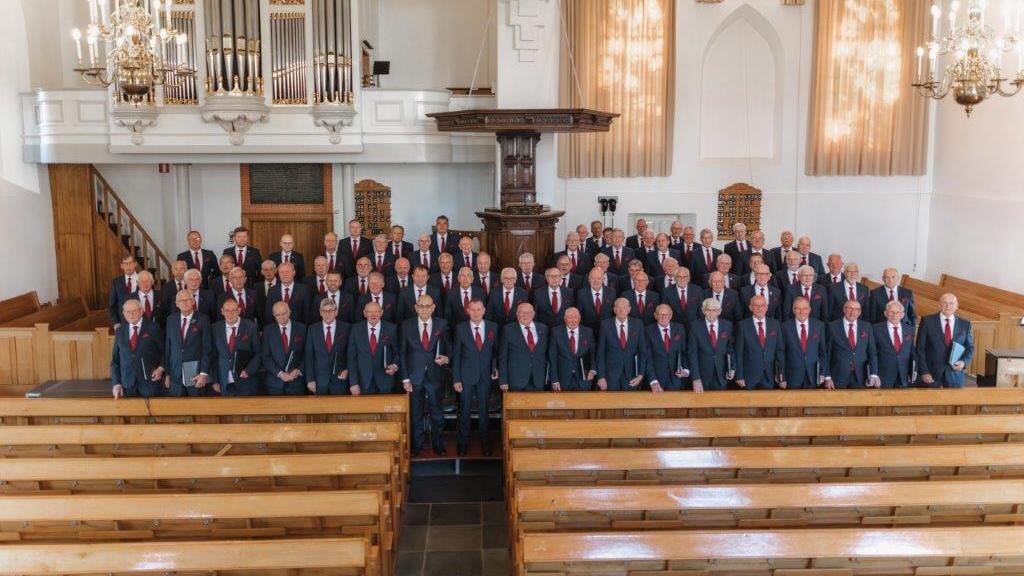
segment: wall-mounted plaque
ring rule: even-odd
[[[354,197],[355,218],[361,222],[367,235],[386,234],[390,231],[391,223],[391,188],[383,184],[370,179],[366,179],[356,183]]]
[[[324,204],[324,164],[250,164],[249,168],[250,172],[250,202],[255,205],[266,204]]]
[[[734,238],[732,227],[737,222],[743,222],[746,226],[749,233],[760,229],[762,191],[744,183],[737,183],[719,191],[717,226],[717,237],[722,240],[730,240]]]

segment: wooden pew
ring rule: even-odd
[[[1019,442],[1024,441],[1024,418],[1013,415],[973,415],[942,416],[863,417],[838,417],[674,419],[526,420],[513,420],[505,424],[510,447],[564,448],[730,446],[755,445],[775,446],[798,445],[863,445]],[[3,428],[0,428],[0,445],[3,445]]]
[[[89,312],[86,316],[65,325],[57,329],[58,332],[92,332],[99,328],[107,328],[108,330],[112,327],[110,322],[109,313],[105,310],[96,310]]]
[[[51,330],[55,330],[65,325],[85,317],[90,313],[83,297],[78,297],[64,303],[46,307],[27,315],[5,322],[1,327],[14,328],[29,328],[39,324],[48,324]]]
[[[37,293],[33,291],[0,301],[0,325],[24,316],[27,316],[41,309]]]
[[[968,294],[979,295],[989,301],[995,302],[1001,305],[1001,310],[1020,313],[1024,311],[1024,294],[1001,289],[946,274],[941,274],[939,285],[951,292],[958,294]]]
[[[956,293],[959,305],[959,312],[972,321],[980,319],[997,319],[1000,311],[1016,311],[1002,309],[1000,304],[969,292],[961,291],[960,293]],[[938,302],[942,294],[953,291],[941,286],[911,277],[903,274],[901,285],[914,291],[915,296],[920,295],[934,301]]]
[[[159,541],[187,539],[260,539],[311,537],[358,537],[368,542],[367,574],[379,574],[382,551],[386,559],[393,548],[386,506],[378,490],[355,491],[235,493],[231,494],[156,494],[0,496],[0,540],[41,543],[134,540]]]
[[[919,576],[946,576],[976,574],[1020,574],[1024,569],[1024,527],[997,527],[867,529],[842,528],[810,531],[793,530],[692,532],[688,531],[530,533],[525,535],[520,560],[525,567],[523,575],[604,574],[629,574],[635,576],[690,576],[718,574],[734,574],[776,576],[845,576],[911,574]]]
[[[153,573],[178,574],[192,572],[258,570],[261,575],[282,574],[368,574],[369,545],[361,538],[310,538],[257,541],[243,540],[217,540],[172,542],[0,545],[0,565],[8,573],[42,575],[75,574]]]

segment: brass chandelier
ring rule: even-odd
[[[1006,97],[1015,96],[1024,85],[1024,43],[1019,31],[1022,10],[1018,3],[1005,0],[1004,31],[1000,34],[985,22],[986,1],[982,0],[970,0],[964,15],[960,14],[961,3],[954,0],[944,18],[941,6],[938,2],[931,7],[932,23],[931,40],[917,49],[917,71],[913,85],[924,96],[939,100],[952,93],[954,100],[963,107],[969,117],[973,108],[989,97],[997,94]],[[1004,54],[1015,54],[1017,72],[1012,79],[1003,76],[1002,67]],[[928,60],[927,69],[923,68],[923,59],[927,55]],[[938,61],[941,56],[945,60],[940,71]]]
[[[181,79],[195,75],[195,70],[188,67],[185,56],[188,44],[188,36],[172,27],[172,0],[121,0],[102,0],[87,0],[90,12],[90,23],[84,35],[87,59],[83,58],[83,33],[76,27],[71,33],[76,45],[78,65],[73,68],[89,85],[104,86],[116,85],[117,100],[136,105],[152,101],[154,85],[177,86]],[[171,63],[168,57],[169,50],[177,50],[176,64]],[[105,56],[101,52],[100,39],[105,43]]]

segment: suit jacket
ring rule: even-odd
[[[319,277],[314,273],[302,279],[301,282],[309,287],[310,292],[315,298],[320,292],[321,281],[324,287],[325,292],[327,288],[327,280],[326,276],[322,278]]]
[[[747,250],[743,252],[740,256],[742,263],[742,267],[739,272],[733,272],[742,275],[742,274],[751,273],[750,262],[751,257],[754,253],[748,244]],[[760,253],[762,255],[763,263],[768,266],[772,272],[776,271],[774,258],[770,251],[766,249],[762,249]],[[734,270],[736,261],[734,256]]]
[[[818,276],[825,274],[826,270],[823,264],[821,256],[813,252],[809,252],[806,258],[806,264],[812,267],[815,271]]]
[[[482,323],[481,335],[482,345],[481,349],[477,350],[471,323],[465,322],[456,326],[453,333],[452,362],[453,382],[461,382],[464,387],[481,386],[491,386],[491,378],[492,370],[497,366],[498,350],[498,324],[485,320]]]
[[[450,230],[446,233],[445,242],[445,251],[453,254],[459,251],[458,243],[460,239],[456,233]],[[438,233],[435,231],[431,233],[431,249],[435,254],[439,254],[443,251],[440,248],[438,241]]]
[[[592,260],[592,256],[582,247],[576,252],[576,264],[575,268],[571,268],[571,272],[582,277],[588,274],[593,265]],[[568,250],[563,250],[554,254],[551,260],[551,267],[555,267],[560,257],[564,255],[568,257]]]
[[[738,250],[738,241],[734,240],[725,244],[723,251],[730,256],[732,260],[731,273],[737,275],[741,275],[749,272],[749,268],[747,267],[748,259],[751,250],[750,241],[745,241],[745,247],[743,251]]]
[[[773,273],[773,278],[777,286],[785,293],[789,286],[794,285],[798,285],[800,281],[793,282],[793,276],[794,272],[787,269],[788,268],[783,268]]]
[[[629,235],[625,240],[624,245],[631,248],[635,250],[639,248],[642,244],[642,236],[639,234]]]
[[[829,303],[830,317],[832,321],[843,318],[843,308],[846,302],[849,298],[846,283],[832,284],[828,289],[830,299]],[[857,301],[861,304],[862,315],[865,319],[869,319],[871,315],[869,307],[869,289],[862,283],[855,284],[855,294]]]
[[[771,249],[770,252],[772,256],[773,264],[773,269],[777,271],[785,270],[787,268],[786,257],[788,252],[783,250],[783,247],[779,246]],[[795,245],[790,247],[790,251],[795,250]]]
[[[838,279],[837,281],[833,281],[833,276],[830,272],[826,271],[825,273],[818,276],[816,280],[821,285],[826,287],[826,289],[830,289],[834,284],[841,284],[846,280],[842,272],[837,275]]]
[[[592,258],[601,251],[607,244],[603,241],[603,237],[601,240],[596,239],[592,236],[588,236],[585,240],[584,247],[586,251]]]
[[[722,293],[721,306],[721,313],[720,317],[732,323],[738,322],[741,316],[739,298],[737,291],[730,288],[725,288]],[[714,292],[709,288],[703,291],[702,299],[714,298]]]
[[[242,295],[245,302],[239,303],[240,307],[244,303],[244,310],[240,310],[242,318],[254,321],[258,330],[260,316],[259,315],[259,307],[257,301],[257,293],[250,287],[246,287]],[[221,313],[222,306],[225,301],[229,300],[238,301],[237,296],[234,290],[230,290],[229,292],[220,294],[216,303],[216,320],[223,320]]]
[[[453,257],[453,270],[456,275],[462,268],[466,267],[465,260],[465,255],[459,250],[452,253]],[[470,264],[470,268],[475,271],[476,267],[477,253],[472,251],[469,254]]]
[[[366,256],[370,261],[372,266],[372,270],[381,274],[387,277],[394,275],[394,264],[395,260],[393,253],[389,250],[385,250],[382,254],[378,255],[373,249]],[[377,260],[378,256],[380,256],[381,262],[379,268]]]
[[[907,388],[913,385],[914,380],[913,376],[917,371],[917,351],[914,345],[914,327],[906,323],[900,323],[899,330],[901,345],[900,349],[897,353],[891,337],[892,332],[888,322],[881,322],[873,326],[878,363],[878,375],[882,383],[882,388]]]
[[[576,294],[577,307],[581,314],[581,324],[590,328],[595,335],[599,334],[602,323],[613,316],[614,301],[618,297],[613,287],[604,287],[601,294],[601,304],[599,312],[595,305],[594,291],[588,285],[578,290]]]
[[[573,272],[569,272],[568,280],[564,275],[562,278],[562,285],[570,290],[571,290],[574,295],[584,284],[583,277]]]
[[[437,260],[439,255],[436,251],[432,249],[430,250],[427,262],[425,262],[420,251],[417,249],[409,253],[407,257],[410,261],[411,269],[414,269],[419,266],[426,266],[431,274],[438,272],[439,269]]]
[[[680,297],[678,286],[670,290],[666,289],[662,294],[662,302],[670,306],[673,311],[673,322],[680,322],[689,327],[690,323],[701,316],[701,309],[703,297],[703,292],[701,288],[693,284],[686,285],[686,297],[685,306]]]
[[[361,286],[360,284],[361,278],[357,275],[346,278],[343,283],[342,290],[349,293],[357,301],[363,294],[361,291]],[[369,278],[366,276],[366,290],[369,291],[368,282]]]
[[[743,286],[747,285],[747,279],[728,273],[724,278],[726,283],[726,287],[738,292]],[[710,274],[705,276],[703,287],[707,289],[710,287]]]
[[[231,289],[230,282],[227,283],[227,287],[225,290],[225,283],[226,277],[222,275],[214,278],[211,278],[208,284],[208,289],[212,296],[214,302],[220,301],[220,296]],[[247,278],[246,285],[248,288],[252,283]]]
[[[403,288],[402,283],[403,279],[399,277],[397,273],[393,273],[393,274],[385,278],[385,283],[384,290],[393,294],[397,297]],[[404,278],[405,288],[414,283],[410,274]]]
[[[324,256],[328,261],[328,271],[335,271],[344,274],[348,268],[347,263],[347,255],[341,250],[340,246],[336,249],[333,260],[333,265],[332,267],[330,254],[324,249],[315,256]]]
[[[686,346],[687,340],[686,330],[683,324],[671,321],[668,326],[669,330],[669,345],[666,351],[663,328],[656,322],[645,327],[645,332],[649,354],[645,376],[648,383],[657,382],[665,390],[681,390],[685,380],[675,375],[677,369],[681,368],[685,370],[689,369]]]
[[[614,256],[615,250],[613,246],[606,246],[602,251],[609,259],[609,263],[608,272],[615,275],[626,275],[628,272],[628,265],[630,261],[636,258],[634,248],[627,246],[622,246],[620,256],[621,262],[617,263]]]
[[[680,259],[681,265],[690,269],[693,258],[693,254],[701,248],[701,244],[698,242],[691,244],[688,251],[685,242],[682,241],[673,246],[680,254]]]
[[[644,375],[647,371],[648,353],[647,340],[642,321],[632,317],[627,318],[627,336],[625,349],[621,345],[617,319],[613,317],[603,320],[597,337],[598,343],[596,367],[597,377],[606,379],[608,390],[635,390],[640,388],[630,386],[629,381],[639,375]]]
[[[405,289],[400,291],[397,297],[398,303],[398,307],[396,311],[396,318],[400,322],[417,315],[415,308],[416,300],[418,297],[418,289],[411,282]],[[445,303],[442,297],[441,288],[428,283],[423,289],[423,294],[429,296],[433,299],[435,307],[434,315],[438,317],[444,317]]]
[[[112,386],[122,385],[127,396],[137,390],[148,396],[152,396],[157,387],[162,385],[158,382],[152,382],[148,377],[155,369],[163,365],[165,340],[163,332],[157,322],[142,319],[135,351],[131,349],[130,341],[131,333],[131,326],[124,322],[115,331],[110,368]]]
[[[224,249],[221,254],[230,255],[236,258],[236,265],[244,269],[249,280],[255,282],[260,276],[260,269],[263,261],[260,251],[256,248],[252,246],[247,246],[245,250],[245,257],[244,262],[237,262],[237,247],[233,245]]]
[[[349,378],[341,379],[338,375],[348,369],[348,356],[347,351],[351,325],[345,321],[335,320],[335,328],[332,332],[332,348],[327,350],[324,325],[322,321],[309,326],[307,330],[306,345],[304,353],[305,369],[304,368],[306,382],[316,382],[316,395],[326,395],[331,394],[340,395],[349,394]]]
[[[547,381],[547,359],[549,328],[541,322],[535,320],[535,346],[531,351],[518,321],[503,326],[499,350],[499,381],[501,385],[507,385],[509,391],[542,391]]]
[[[159,323],[162,325],[166,318],[167,312],[163,307],[163,302],[156,290],[151,290],[150,299],[150,303],[151,311],[148,319]],[[130,295],[130,298],[139,300],[145,317],[145,304],[142,296],[137,290]],[[125,322],[122,316],[121,323]]]
[[[774,286],[769,284],[766,289],[768,293],[768,310],[766,316],[780,321],[782,314],[783,296],[779,289]],[[741,318],[748,318],[752,316],[749,307],[750,301],[754,295],[757,295],[757,286],[744,286],[740,291],[740,295],[741,307],[740,305]]]
[[[288,304],[291,311],[291,319],[302,324],[308,324],[308,320],[312,317],[310,313],[313,296],[310,290],[309,286],[294,281],[290,291]],[[272,309],[274,304],[283,300],[283,293],[284,289],[282,284],[278,282],[270,291],[267,297],[264,310],[264,318],[271,321],[273,317]],[[318,311],[315,317],[319,317]]]
[[[178,291],[176,279],[171,278],[163,283],[159,291],[161,303],[162,316],[159,320],[162,328],[165,325],[167,316],[176,309],[175,300]],[[181,285],[185,286],[183,280]]]
[[[287,348],[283,344],[279,325],[275,320],[264,326],[262,336],[262,356],[261,361],[265,371],[264,382],[270,394],[289,387],[305,386],[306,374],[302,373],[298,379],[290,383],[285,383],[278,377],[278,373],[298,369],[302,371],[306,368],[305,357],[307,330],[307,325],[292,319],[290,323],[289,340]]]
[[[630,303],[631,308],[629,316],[640,319],[645,326],[655,323],[654,313],[657,306],[661,304],[661,299],[659,294],[650,290],[644,291],[644,309],[642,314],[638,306],[637,292],[633,289],[622,294]]]
[[[519,304],[525,302],[529,302],[529,296],[524,288],[517,286],[512,289],[510,296],[510,305],[507,315],[504,307],[505,290],[503,286],[499,286],[492,290],[487,300],[486,307],[485,318],[499,326],[503,326],[510,322],[515,321],[516,317],[516,310]]]
[[[361,237],[359,239],[358,249],[354,252],[352,245],[353,237],[349,236],[339,241],[338,251],[344,255],[343,260],[346,267],[344,273],[346,277],[355,274],[355,263],[360,258],[369,255],[372,250],[372,242],[369,238]]]
[[[305,276],[305,261],[303,255],[297,251],[292,251],[290,257],[295,269],[295,281],[301,281]],[[281,251],[276,251],[269,256],[269,259],[274,262],[278,267],[281,264],[283,256]]]
[[[974,355],[974,343],[971,322],[956,314],[952,330],[952,342],[961,344],[966,350],[961,358],[966,369],[955,372],[949,362],[952,346],[946,346],[944,336],[944,324],[941,320],[941,315],[937,313],[922,318],[917,334],[917,358],[919,375],[930,374],[935,381],[932,386],[937,387],[962,388],[964,379],[964,374]]]
[[[191,250],[186,250],[178,254],[176,259],[186,263],[188,269],[195,269],[199,270],[202,276],[202,287],[207,288],[209,279],[220,275],[217,265],[217,257],[213,251],[202,248],[200,250],[200,261],[198,269],[195,263]]]
[[[829,377],[828,345],[825,324],[816,318],[810,317],[807,322],[807,351],[801,348],[797,322],[793,319],[788,319],[781,323],[781,332],[784,355],[781,370],[784,379],[787,383],[787,387],[793,389],[818,387],[818,376]]]
[[[108,315],[113,326],[122,322],[122,306],[138,288],[137,276],[132,279],[132,290],[130,293],[127,288],[125,276],[122,274],[112,280],[108,298]]]
[[[462,287],[457,286],[453,286],[452,290],[449,291],[446,298],[444,316],[448,326],[455,326],[469,319],[464,307]],[[478,299],[482,301],[486,304],[486,297],[482,288],[478,285],[474,283],[469,286],[470,300]]]
[[[888,303],[888,290],[884,285],[878,287],[871,291],[868,299],[869,303],[868,307],[869,313],[868,317],[873,323],[877,323],[886,321],[885,314],[885,308]],[[917,318],[914,297],[912,290],[898,286],[895,289],[895,297],[904,307],[905,312],[904,321],[912,326],[916,326]]]
[[[356,309],[355,301],[351,295],[339,289],[335,294],[333,299],[338,308],[338,312],[337,321],[351,324],[356,316]],[[319,310],[320,303],[329,296],[329,293],[321,294],[315,293],[313,297],[312,304],[309,315],[311,320],[315,320],[321,317]]]
[[[349,384],[359,386],[361,394],[388,394],[396,391],[395,381],[396,376],[386,374],[386,366],[392,364],[400,365],[396,325],[382,320],[378,325],[376,350],[370,351],[368,324],[365,320],[355,323],[350,331],[348,349]]]
[[[382,308],[382,321],[395,325],[397,331],[397,324],[394,322],[397,317],[397,299],[395,295],[385,291],[380,292],[380,304]],[[365,319],[364,310],[366,305],[373,300],[373,295],[369,292],[360,296],[357,301],[353,316],[355,322],[364,321]]]
[[[517,286],[526,289],[526,290],[530,296],[532,302],[533,291],[538,288],[546,286],[546,282],[543,276],[536,272],[532,272],[530,276],[529,287],[524,279],[524,275],[521,270],[517,270]]]
[[[736,353],[735,380],[744,380],[745,389],[771,389],[775,387],[776,368],[782,366],[784,359],[784,351],[782,346],[779,321],[769,316],[765,316],[763,329],[766,343],[762,346],[759,339],[756,321],[749,315],[738,324],[735,347]]]
[[[818,284],[814,284],[811,289],[810,294],[811,317],[819,320],[824,323],[829,321],[830,316],[829,301],[829,295],[824,287]],[[789,286],[785,292],[785,298],[782,311],[783,320],[788,320],[794,317],[792,310],[794,300],[803,295],[803,291],[802,285],[798,284]]]
[[[596,344],[593,331],[589,328],[581,324],[576,330],[575,336],[576,346],[575,354],[570,348],[568,332],[566,326],[559,326],[552,329],[548,350],[548,373],[549,383],[558,383],[563,391],[584,390],[589,390],[591,385],[586,376],[589,371],[595,368],[595,354]]]
[[[180,312],[175,312],[168,317],[168,325],[165,335],[164,358],[162,363],[171,379],[171,395],[180,395],[183,390],[183,363],[191,361],[198,361],[197,373],[211,374],[212,366],[212,351],[211,326],[209,318],[205,315],[194,312],[186,330],[185,338],[182,340],[181,329],[182,321]]]
[[[483,289],[485,301],[486,304],[486,299],[494,289],[500,286],[500,274],[493,271],[489,271],[486,284],[480,272],[476,272],[474,283]]]
[[[690,377],[692,381],[700,380],[705,390],[725,390],[727,385],[727,372],[731,365],[735,371],[735,347],[732,322],[719,318],[716,336],[716,346],[712,346],[706,321],[702,318],[695,321],[689,326],[687,347],[690,373]]]
[[[273,321],[273,318],[266,318],[264,313],[269,291],[267,288],[267,282],[262,277],[255,282],[254,281],[253,287],[256,294],[257,308],[257,315],[259,319],[258,325],[262,326],[271,321]],[[275,286],[279,284],[279,282],[276,278],[273,282]]]
[[[422,345],[422,334],[420,321],[418,316],[406,320],[402,323],[399,335],[399,381],[409,380],[414,387],[419,387],[428,382],[438,385],[442,384],[445,372],[444,368],[436,363],[435,358],[439,355],[452,357],[452,343],[449,336],[449,329],[445,318],[433,317],[431,321],[431,329],[428,337],[429,345],[425,351]]]
[[[877,375],[877,357],[876,344],[874,340],[874,331],[870,323],[861,320],[857,320],[856,329],[855,347],[850,346],[845,326],[845,319],[837,319],[828,325],[830,369],[832,380],[836,388],[863,388],[869,375]]]
[[[212,294],[209,290],[201,289],[198,292],[199,296],[199,300],[196,306],[196,312],[207,317],[207,319],[211,320],[216,317],[215,302]],[[175,311],[177,310],[175,306]]]
[[[649,276],[654,277],[663,276],[664,274],[660,251],[656,250],[646,255],[644,266]],[[681,264],[682,258],[678,251],[669,248],[665,258],[672,258]]]
[[[716,270],[716,264],[718,256],[722,253],[719,249],[711,247],[712,259],[710,267],[707,264],[703,245],[697,246],[692,254],[690,264],[691,278],[691,282],[704,286],[707,284],[707,276]]]
[[[212,325],[213,356],[215,369],[214,380],[220,384],[222,396],[230,396],[236,390],[243,390],[249,393],[255,393],[261,358],[262,348],[258,326],[252,319],[240,318],[237,329],[234,351],[230,350],[226,321],[220,320]],[[247,373],[247,378],[241,379],[240,375],[243,371]]]
[[[536,310],[536,321],[550,327],[563,323],[565,310],[569,307],[574,306],[575,300],[571,291],[567,288],[558,287],[558,307],[557,311],[552,308],[552,304],[550,296],[552,291],[545,285],[534,290],[533,304]]]
[[[399,252],[399,256],[408,258],[408,255],[412,253],[416,249],[412,243],[403,240],[398,246]],[[394,257],[396,244],[392,241],[388,241],[387,251],[391,253]]]

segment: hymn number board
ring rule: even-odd
[[[391,191],[390,187],[370,179],[366,179],[355,184],[354,204],[355,218],[363,224],[365,233],[370,236],[378,234],[388,234],[391,226]]]
[[[719,191],[718,204],[717,235],[718,239],[733,239],[733,225],[737,222],[743,222],[751,232],[760,229],[762,192],[758,189],[743,183],[737,183]]]

